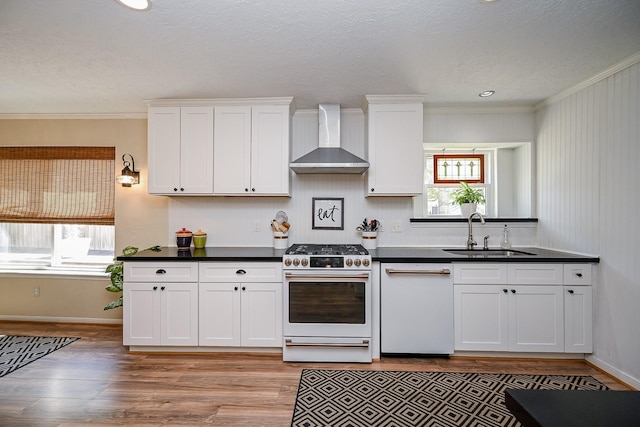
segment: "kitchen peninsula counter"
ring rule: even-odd
[[[477,254],[469,255],[459,255],[448,253],[441,248],[429,247],[381,247],[370,251],[373,261],[388,262],[422,263],[435,262],[506,262],[529,263],[599,263],[599,257],[581,255],[572,253],[531,247],[514,247],[513,250],[528,252],[536,255],[506,256],[485,256]],[[123,261],[227,261],[281,262],[286,249],[274,249],[270,247],[208,247],[200,249],[179,250],[175,247],[160,247],[160,251],[156,252],[149,250],[141,251],[132,256],[118,256],[116,260]]]

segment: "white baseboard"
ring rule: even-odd
[[[640,390],[640,380],[633,377],[623,372],[603,361],[591,355],[586,357],[587,361],[598,368],[622,382],[635,388],[636,390]]]
[[[43,322],[58,323],[75,323],[98,324],[105,324],[122,325],[122,319],[89,318],[65,317],[34,316],[8,315],[0,315],[0,320],[17,321]]]

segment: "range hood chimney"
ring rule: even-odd
[[[296,160],[290,163],[290,168],[297,174],[362,174],[370,167],[368,162],[349,152],[340,147],[340,105],[334,104],[319,104],[319,147]]]

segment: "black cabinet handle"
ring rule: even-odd
[[[184,189],[185,188],[180,188],[180,192],[181,190],[183,193]]]
[[[163,292],[165,290],[165,286],[162,286],[161,289]]]
[[[508,290],[507,289],[503,289],[504,294],[505,293],[508,293]]]
[[[239,287],[238,289],[238,286],[235,286],[234,289],[234,291],[238,291]]]
[[[158,269],[156,272],[156,274],[166,274],[166,270],[162,269]]]
[[[242,291],[245,291],[246,289],[246,288],[244,285],[242,288]]]
[[[242,274],[242,275],[246,274],[246,271],[242,269],[240,269],[236,271],[236,274]]]
[[[174,187],[173,191],[174,189],[174,192],[176,192],[178,191],[178,189]]]
[[[375,191],[374,188],[371,188],[370,191],[373,192]]]
[[[250,190],[247,188],[244,189],[246,193],[247,192]]]
[[[581,273],[576,273],[576,275],[577,277],[582,278],[583,276],[583,274]]]
[[[517,290],[513,289],[510,291],[514,294],[517,292],[515,291]]]
[[[569,294],[573,294],[574,292],[574,290],[570,289],[568,291]]]
[[[153,288],[154,291],[158,289],[157,288],[159,287],[155,286]]]
[[[252,188],[251,191],[254,192],[256,191],[255,188]]]

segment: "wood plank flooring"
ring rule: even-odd
[[[50,427],[107,426],[122,425],[143,426],[290,426],[301,370],[306,368],[480,372],[546,374],[591,375],[612,389],[625,390],[625,386],[581,361],[480,359],[458,358],[384,358],[371,364],[331,364],[282,362],[280,355],[226,353],[208,354],[130,354],[122,344],[122,328],[115,326],[0,321],[0,334],[54,336],[77,336],[81,339],[0,379],[0,426],[15,427],[27,426]]]

